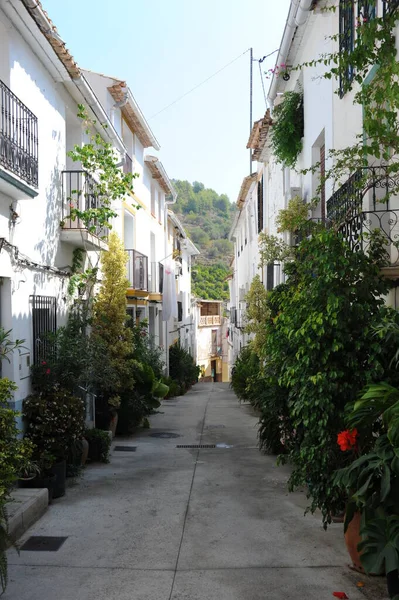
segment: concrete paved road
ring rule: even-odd
[[[164,402],[158,414],[151,418],[152,429],[127,440],[118,439],[114,445],[136,445],[136,453],[113,451],[110,464],[88,467],[81,482],[69,489],[65,498],[55,501],[41,520],[23,537],[21,543],[31,535],[67,536],[66,540],[58,552],[10,552],[10,584],[3,600],[278,600],[285,599],[330,600],[334,591],[344,591],[351,600],[384,598],[376,590],[380,584],[352,573],[345,567],[348,561],[342,537],[342,525],[333,525],[327,533],[322,530],[319,517],[303,516],[305,501],[302,494],[288,495],[286,488],[287,470],[277,467],[273,458],[260,454],[256,448],[257,420],[249,406],[239,404],[226,384],[199,384],[186,396]],[[214,449],[177,449],[176,444],[216,444]],[[152,437],[163,431],[181,436],[173,438]],[[361,590],[355,586],[359,578],[367,585]]]

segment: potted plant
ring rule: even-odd
[[[336,472],[335,483],[338,487],[345,489],[348,495],[348,502],[344,526],[345,533],[352,524],[353,535],[357,540],[358,560],[366,573],[386,573],[390,598],[399,596],[399,507],[398,503],[399,493],[399,390],[386,383],[368,385],[361,397],[353,406],[347,417],[349,430],[340,434],[339,441],[342,451],[355,453],[348,465]],[[343,444],[343,433],[348,443]]]
[[[66,461],[74,443],[82,438],[84,429],[84,415],[85,411],[84,402],[56,384],[41,393],[34,393],[24,400],[23,414],[27,424],[25,437],[31,440],[35,445],[34,459],[40,462],[45,456],[46,464],[42,470],[43,474],[53,474],[55,478],[53,497],[57,498],[65,495],[66,471]],[[52,460],[52,464],[48,463]]]
[[[85,437],[89,443],[89,457],[90,461],[95,462],[100,462],[109,463],[109,455],[111,443],[109,432],[99,429],[94,428],[92,429],[88,429],[85,434]]]

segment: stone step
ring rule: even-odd
[[[48,505],[48,490],[44,488],[39,489],[33,488],[31,489],[16,489],[12,492],[10,501],[6,506],[8,517],[8,522],[9,534],[12,540],[17,541],[27,530],[31,526],[46,512]]]

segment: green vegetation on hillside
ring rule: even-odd
[[[220,263],[207,265],[197,264],[192,267],[192,284],[193,294],[202,299],[208,299],[229,300],[229,290],[226,278],[229,273],[229,268],[222,263]]]
[[[191,183],[187,181],[175,180],[174,184],[178,194],[178,198],[173,210],[180,218],[188,234],[201,253],[192,269],[193,294],[203,299],[228,299],[228,285],[225,280],[229,272],[229,263],[233,254],[233,245],[228,239],[236,206],[231,204],[226,194],[219,195],[212,189],[205,188],[204,184],[197,182]]]

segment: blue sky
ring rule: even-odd
[[[43,0],[43,4],[69,49],[81,67],[111,75],[127,81],[161,146],[159,155],[170,177],[202,182],[220,193],[227,193],[232,201],[236,200],[242,180],[249,172],[249,156],[246,147],[249,131],[249,52],[200,88],[157,116],[153,115],[252,46],[256,59],[279,48],[290,0],[199,0],[67,0]],[[258,64],[254,62],[254,121],[264,115],[265,109]],[[274,66],[275,55],[263,63],[263,71]],[[271,81],[265,81],[267,90]]]

